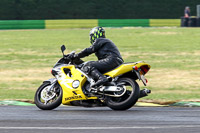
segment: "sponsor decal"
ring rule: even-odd
[[[74,97],[69,97],[65,98],[66,102],[68,100],[79,99],[83,97],[80,96],[72,96]]]
[[[67,84],[70,83],[70,84],[75,80],[69,79],[64,79],[59,83],[64,86],[65,86],[70,89],[75,89],[73,88],[69,85]]]

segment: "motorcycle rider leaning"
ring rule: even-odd
[[[88,48],[83,49],[82,51],[74,55],[73,54],[73,58],[82,58],[87,56],[93,53],[97,56],[98,60],[99,61],[90,61],[87,63],[82,67],[82,71],[83,71],[96,81],[91,87],[97,87],[106,83],[108,80],[102,73],[108,72],[109,71],[117,67],[123,63],[123,60],[118,49],[114,43],[110,40],[105,38],[105,30],[101,27],[94,27],[90,32],[90,41],[92,45]]]

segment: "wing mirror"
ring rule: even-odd
[[[63,45],[61,46],[61,50],[63,54],[64,57],[64,52],[66,49],[65,45]]]

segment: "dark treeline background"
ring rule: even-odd
[[[0,20],[22,20],[27,19],[31,20],[40,19],[146,19],[153,18],[151,19],[175,18],[179,18],[184,15],[184,10],[185,6],[190,6],[192,15],[196,17],[196,5],[200,4],[200,0],[0,0]]]

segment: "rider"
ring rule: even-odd
[[[82,69],[84,72],[90,76],[96,81],[94,85],[90,86],[93,87],[97,87],[106,83],[108,80],[102,73],[108,72],[109,71],[117,67],[123,63],[123,60],[118,49],[114,43],[110,40],[105,38],[105,30],[101,27],[94,27],[90,32],[90,41],[92,45],[88,48],[83,49],[80,53],[75,54],[73,58],[82,58],[87,56],[93,53],[97,56],[98,60],[99,61],[91,61],[85,64]]]

